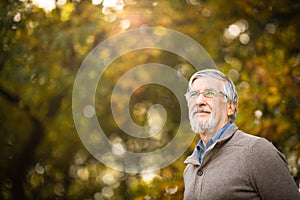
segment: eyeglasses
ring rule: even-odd
[[[188,100],[192,100],[197,99],[202,93],[205,98],[210,98],[217,97],[215,96],[222,94],[220,95],[224,95],[227,99],[227,95],[220,91],[218,91],[214,89],[205,89],[205,90],[201,92],[197,91],[191,91],[186,93],[185,96]]]

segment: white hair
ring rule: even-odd
[[[232,122],[235,120],[237,111],[238,101],[238,95],[233,82],[223,73],[218,70],[214,69],[204,69],[193,74],[190,79],[189,81],[188,92],[192,89],[191,88],[193,81],[197,79],[199,77],[208,76],[206,77],[211,77],[224,81],[223,88],[224,91],[221,91],[227,96],[227,100],[229,100],[229,103],[234,104],[236,107],[234,113],[230,116],[229,117],[230,122]]]

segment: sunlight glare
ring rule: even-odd
[[[56,3],[58,7],[62,6],[66,4],[67,0],[57,0],[57,3]]]
[[[131,23],[132,22],[128,19],[123,19],[125,20],[121,20],[120,25],[120,27],[124,30],[128,29],[130,27]]]
[[[239,37],[241,43],[243,44],[247,44],[250,40],[250,38],[248,34],[241,34],[243,33],[248,29],[249,25],[247,21],[243,19],[240,20],[230,25],[229,26],[224,32],[224,37],[230,40],[232,40],[238,37]]]
[[[80,179],[84,181],[87,181],[89,178],[90,174],[88,170],[89,169],[82,167],[84,168],[81,168],[77,170],[77,174]]]
[[[116,183],[117,181],[117,180],[112,173],[108,172],[104,174],[102,178],[103,182],[107,185],[112,185]]]
[[[21,20],[21,13],[19,12],[14,16],[13,21],[16,22],[20,22]]]
[[[246,44],[248,44],[250,40],[250,36],[246,33],[244,33],[240,35],[239,39],[241,43],[245,45]]]
[[[159,105],[160,104],[156,104],[152,106],[151,106],[147,114],[147,119],[149,127],[150,125],[149,134],[155,139],[161,139],[162,134],[160,134],[163,127],[164,127],[165,121],[166,123],[167,114],[163,106]]]
[[[104,0],[103,5],[105,7],[113,7],[117,4],[117,0]]]
[[[126,150],[123,144],[121,143],[113,143],[112,146],[112,150],[113,154],[120,156],[124,154],[125,154]]]
[[[270,23],[269,22],[266,26],[266,28],[267,32],[271,34],[275,34],[276,32],[276,26],[274,24]]]
[[[118,11],[123,10],[124,4],[123,0],[104,0],[103,3],[103,7],[110,8],[114,9],[112,10]]]
[[[36,163],[35,168],[34,166],[35,171],[39,174],[44,174],[45,170],[45,169],[40,163]]]
[[[84,116],[88,118],[92,118],[94,116],[95,112],[95,110],[93,106],[91,105],[87,105],[85,106],[84,107],[83,112]]]
[[[102,3],[102,0],[92,0],[92,4],[94,5],[98,5]]]
[[[239,27],[240,26],[235,25],[237,24],[233,24],[229,26],[228,30],[229,34],[233,36],[233,37],[237,37],[240,33],[241,31]]]
[[[167,186],[165,189],[166,193],[171,195],[175,194],[178,190],[178,186],[176,185],[172,187]]]
[[[42,0],[33,0],[33,4],[40,8],[44,9],[46,11],[50,12],[52,10],[56,7],[56,3],[55,0],[50,0],[46,1]]]
[[[211,11],[209,9],[205,8],[204,9],[203,8],[201,12],[202,16],[206,17],[210,17],[211,15]]]
[[[187,4],[196,6],[201,5],[200,1],[198,0],[186,0],[186,2]]]
[[[112,198],[114,196],[114,192],[112,188],[108,186],[106,186],[102,188],[101,192],[104,197],[108,199]]]
[[[154,182],[152,181],[156,178],[157,178],[161,177],[156,174],[151,172],[147,173],[141,173],[142,180],[146,183],[149,184],[152,182]]]

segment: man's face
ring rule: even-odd
[[[200,77],[193,81],[191,91],[203,92],[207,89],[212,89],[218,92],[215,96],[210,98],[205,96],[201,93],[198,97],[190,98],[188,101],[189,113],[189,117],[192,129],[195,133],[204,134],[210,134],[214,135],[218,131],[226,124],[227,124],[229,120],[228,115],[229,109],[227,104],[226,97],[219,92],[223,92],[222,85],[223,87],[224,82],[220,80],[210,77]]]

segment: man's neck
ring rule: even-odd
[[[203,146],[206,147],[207,142],[217,133],[211,134],[202,133],[201,135],[200,133],[200,137],[202,141]]]
[[[209,142],[211,138],[212,139],[220,130],[221,132],[221,129],[225,127],[228,123],[227,121],[223,126],[217,129],[216,129],[211,133],[202,133],[201,132],[200,137],[202,141],[203,146],[206,147],[207,142]]]

